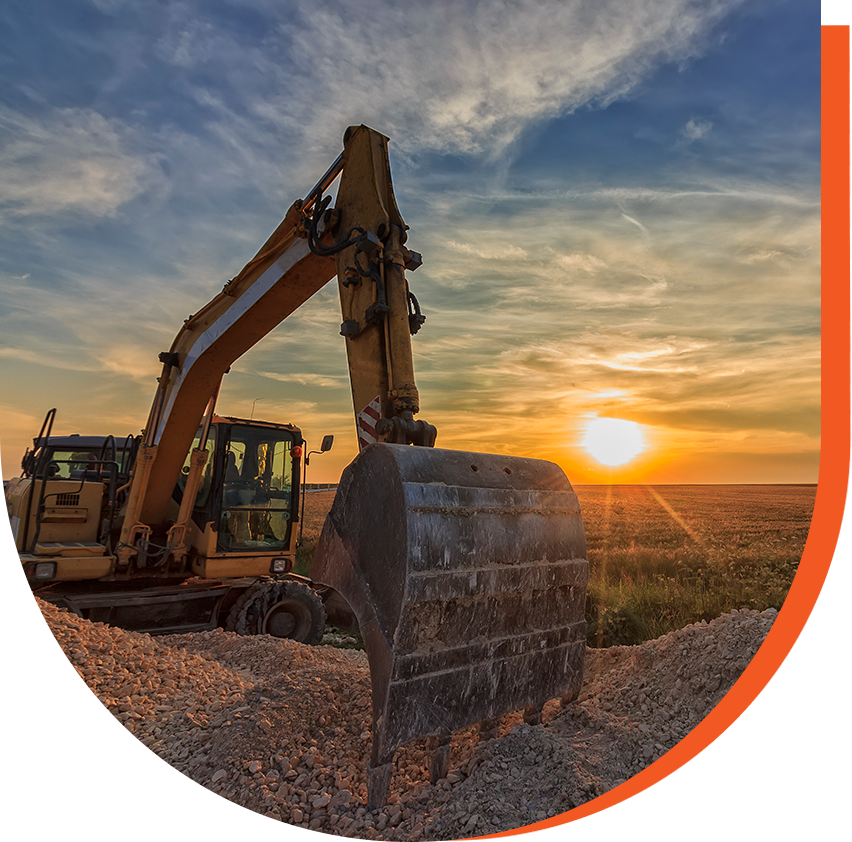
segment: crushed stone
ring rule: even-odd
[[[563,813],[611,789],[649,765],[689,733],[724,696],[748,664],[772,626],[776,611],[733,611],[709,623],[702,621],[640,645],[587,650],[583,690],[577,702],[563,709],[556,700],[546,704],[541,725],[524,724],[520,712],[503,718],[498,738],[480,742],[474,728],[454,733],[448,776],[430,785],[427,741],[411,743],[397,751],[388,805],[376,812],[366,811],[366,770],[371,744],[371,699],[368,662],[364,651],[309,646],[269,637],[245,637],[220,630],[156,637],[93,623],[39,600],[42,613],[69,660],[96,696],[124,726],[154,752],[196,782],[242,806],[277,820],[336,835],[407,842],[478,836],[517,828]]]

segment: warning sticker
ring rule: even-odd
[[[357,414],[356,418],[359,446],[359,451],[364,449],[367,445],[378,442],[378,437],[376,431],[376,424],[381,417],[381,406],[380,397],[378,396]]]

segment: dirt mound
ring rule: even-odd
[[[279,820],[338,835],[399,840],[449,839],[513,829],[563,812],[610,789],[652,762],[689,732],[730,688],[770,630],[776,612],[732,612],[710,623],[695,624],[639,646],[587,651],[585,684],[578,703],[562,711],[555,701],[545,707],[543,725],[527,726],[518,715],[504,718],[500,738],[480,743],[472,729],[454,734],[449,776],[430,786],[426,742],[413,743],[397,752],[389,802],[383,810],[370,813],[364,808],[371,722],[369,672],[365,654],[262,637],[242,637],[222,631],[154,638],[88,622],[40,601],[40,607],[55,636],[82,678],[116,717],[147,746],[193,780],[243,806]]]

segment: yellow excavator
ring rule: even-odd
[[[379,807],[387,797],[394,753],[400,745],[425,736],[431,739],[433,779],[446,773],[451,732],[480,722],[480,735],[492,735],[502,714],[522,709],[527,722],[539,722],[543,704],[551,699],[573,700],[580,691],[585,644],[586,545],[578,501],[564,472],[553,463],[527,458],[437,449],[435,427],[420,419],[410,340],[425,320],[405,274],[421,265],[421,256],[407,247],[407,229],[394,200],[386,137],[363,125],[346,130],[343,152],[304,200],[297,200],[257,255],[202,310],[187,319],[169,350],[160,354],[161,374],[147,422],[140,438],[53,436],[51,409],[19,476],[6,489],[7,506],[24,572],[37,594],[91,619],[158,633],[223,626],[243,634],[262,633],[318,642],[326,617],[356,617],[372,671],[373,749],[368,770],[368,807]],[[220,382],[231,365],[336,275],[338,284],[360,454],[344,471],[312,562],[310,579],[293,574],[304,441],[295,426],[218,416],[215,411]],[[325,194],[339,176],[335,205]]]

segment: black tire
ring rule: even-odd
[[[248,589],[233,605],[226,622],[226,629],[242,635],[268,634],[277,637],[290,639],[309,645],[317,645],[324,635],[326,615],[322,601],[315,591],[301,582],[290,581],[268,582],[257,583]]]

